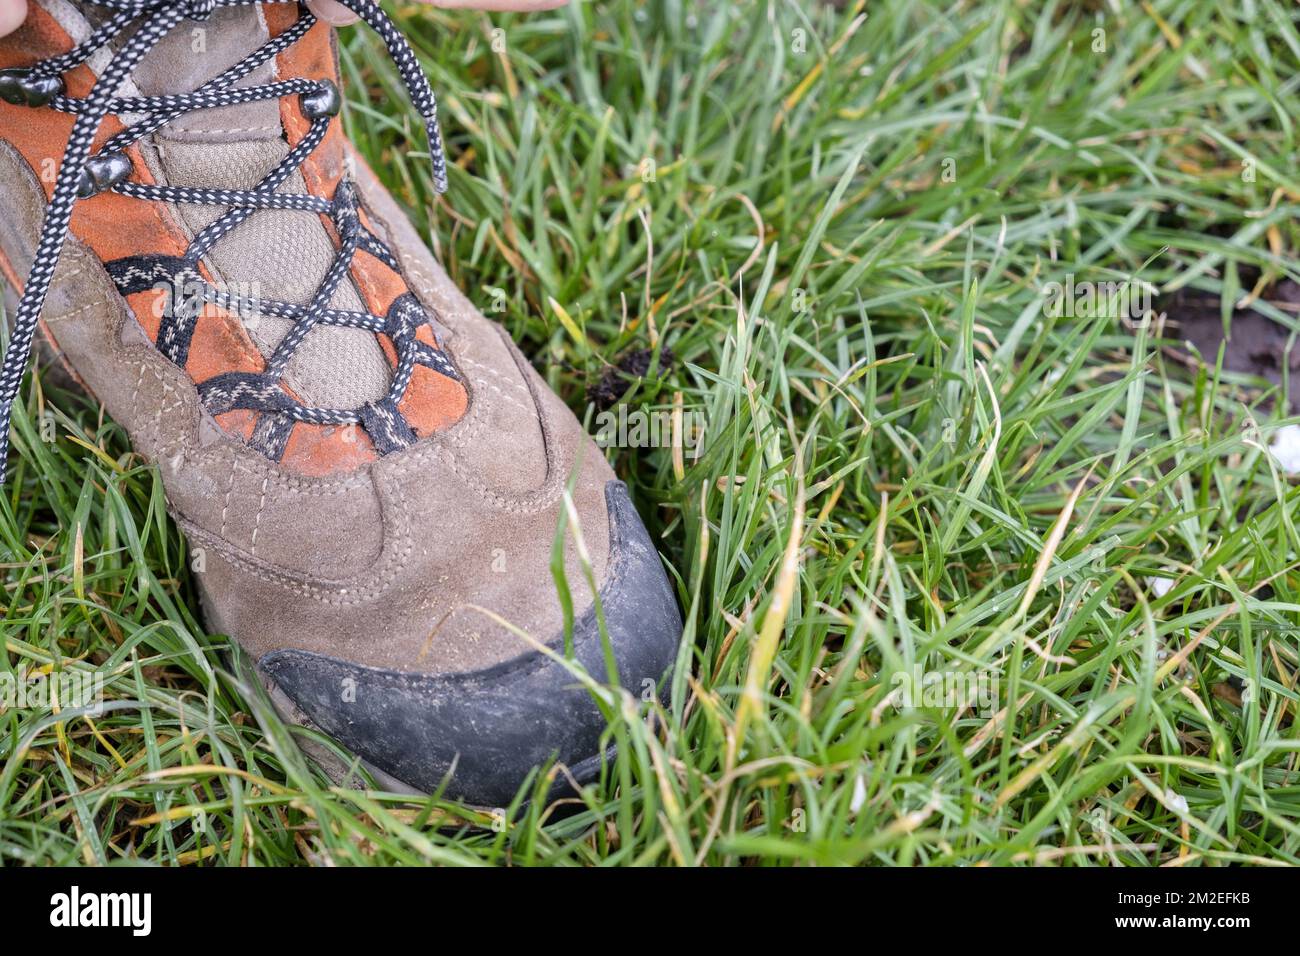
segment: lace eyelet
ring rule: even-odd
[[[88,159],[82,173],[78,188],[78,197],[85,199],[112,188],[127,178],[132,170],[132,163],[124,153],[116,152],[97,155]]]
[[[332,117],[338,115],[341,109],[342,101],[341,95],[337,86],[329,80],[320,80],[320,89],[300,95],[300,106],[306,118],[314,120],[320,118]]]
[[[65,91],[65,85],[61,76],[44,76],[34,75],[31,70],[20,68],[0,69],[0,99],[14,105],[33,107],[43,107]]]

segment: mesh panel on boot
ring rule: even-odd
[[[324,277],[334,256],[334,244],[317,214],[284,210],[259,210],[215,244],[206,258],[217,284],[233,284],[233,291],[245,296],[259,295],[300,305],[306,305]],[[385,396],[391,369],[381,348],[370,331],[320,326],[309,334],[288,365],[286,381],[308,404],[326,407],[353,408]],[[156,145],[171,185],[188,185],[251,190],[283,157],[289,148],[282,138],[218,143],[161,141]],[[263,354],[269,356],[292,326],[291,320],[259,315],[246,322],[249,334]],[[195,234],[226,212],[218,207],[187,205],[176,207],[180,217]],[[342,309],[365,311],[366,307],[351,281],[341,284],[329,305]],[[300,194],[306,191],[301,174],[295,171],[278,191]]]

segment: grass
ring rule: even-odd
[[[1300,494],[1263,448],[1286,406],[1266,384],[1171,360],[1174,327],[1115,314],[1061,318],[1042,308],[1047,282],[1143,280],[1162,293],[1193,286],[1235,301],[1298,270],[1300,14],[1282,0],[1152,0],[1148,3],[904,2],[829,4],[589,4],[525,18],[399,11],[440,96],[453,157],[450,197],[434,203],[418,130],[378,42],[356,29],[343,42],[350,132],[472,297],[507,327],[580,416],[605,369],[631,351],[666,345],[673,356],[623,396],[630,408],[693,410],[708,423],[705,454],[676,461],[671,448],[611,451],[672,568],[688,623],[686,648],[658,722],[630,697],[613,711],[625,747],[605,778],[564,813],[537,801],[513,823],[447,802],[331,788],[257,696],[225,667],[226,639],[205,632],[159,481],[95,407],[34,378],[15,428],[20,450],[0,509],[6,666],[107,672],[103,715],[12,710],[0,714],[0,857],[7,863],[321,864],[959,864],[1154,865],[1293,864],[1299,856]],[[901,697],[918,669],[973,693],[969,701]]]

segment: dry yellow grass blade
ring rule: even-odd
[[[1094,710],[1085,714],[1079,722],[1059,744],[1034,761],[1009,782],[1005,788],[995,797],[994,808],[999,809],[1025,789],[1060,758],[1063,754],[1073,752],[1083,745],[1087,738],[1087,729],[1104,715],[1102,710]],[[1131,695],[1114,707],[1106,708],[1106,712],[1117,709],[1123,710],[1132,706],[1137,700],[1136,695]]]
[[[552,297],[548,296],[547,301],[562,325],[576,344],[584,353],[588,351],[589,347],[585,337],[566,309]]]
[[[818,61],[796,86],[794,90],[786,97],[781,109],[773,119],[771,133],[777,132],[788,114],[805,97],[812,86],[824,71],[828,61],[833,60],[844,46],[868,19],[867,15],[859,13],[850,23],[846,29],[827,51],[826,57]]]
[[[84,524],[78,523],[76,527],[73,552],[72,573],[73,591],[79,600],[85,601],[84,572]]]
[[[763,693],[769,682],[773,662],[789,611],[799,574],[805,506],[801,458],[796,455],[796,465],[799,470],[793,516],[787,542],[769,606],[765,613],[749,663],[744,690],[738,708],[731,746],[733,758],[743,738],[748,722],[761,707]]]
[[[674,476],[679,483],[685,480],[685,474],[683,444],[683,396],[680,391],[676,391],[673,396],[672,417],[672,446],[671,451]]]
[[[1016,613],[1016,620],[1023,620],[1039,590],[1062,540],[1080,495],[1093,474],[1093,468],[1089,469],[1072,491],[1052,527],[1043,548],[1036,562],[1028,585]]]

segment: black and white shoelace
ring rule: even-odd
[[[302,37],[316,20],[304,7],[294,25],[191,93],[148,97],[117,97],[117,91],[154,46],[183,19],[206,20],[216,8],[295,0],[92,0],[111,14],[87,39],[68,52],[25,69],[0,71],[0,96],[10,102],[59,110],[75,116],[0,372],[0,485],[6,476],[11,413],[30,357],[32,342],[68,231],[75,202],[108,189],[142,200],[230,207],[227,212],[197,235],[182,258],[142,256],[105,264],[123,295],[161,281],[199,281],[205,301],[231,307],[226,294],[202,281],[196,266],[213,244],[259,209],[289,209],[330,215],[340,236],[340,250],[308,306],[258,300],[259,312],[293,320],[294,324],[259,374],[227,373],[199,385],[202,400],[213,414],[245,407],[261,413],[252,444],[277,459],[295,422],[363,425],[380,453],[409,444],[415,437],[396,408],[418,363],[454,379],[459,377],[445,353],[415,339],[415,332],[429,317],[409,293],[399,298],[386,316],[328,308],[335,291],[347,275],[355,251],[365,250],[396,270],[393,253],[360,222],[353,189],[343,182],[332,199],[276,191],[322,141],[332,117],[339,113],[340,93],[332,83],[298,78],[236,89],[232,86]],[[185,112],[282,97],[297,94],[311,128],[253,190],[225,190],[149,185],[126,180],[132,169],[124,150]],[[346,326],[389,335],[399,358],[386,398],[358,409],[315,409],[294,401],[278,384],[291,357],[308,332],[318,325]],[[381,37],[427,130],[436,190],[446,191],[446,166],[434,93],[402,33],[374,0],[339,0]],[[117,47],[86,98],[66,96],[61,77],[104,47]],[[172,360],[183,366],[194,317],[169,313],[156,345]],[[92,156],[92,143],[102,121],[110,114],[142,117],[112,137]]]

